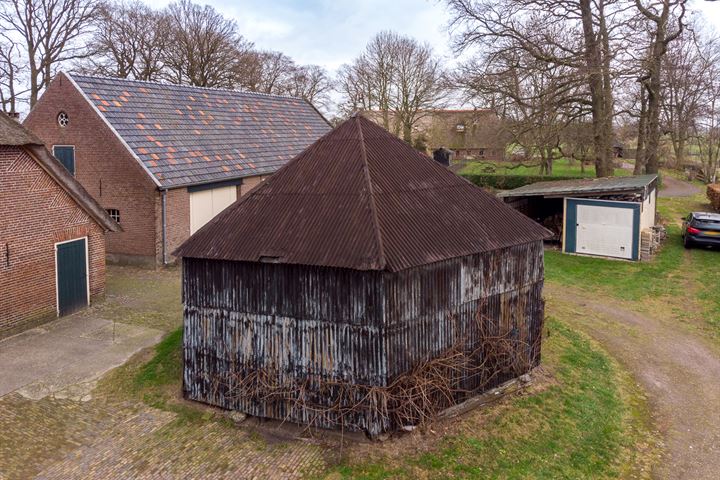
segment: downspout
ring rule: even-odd
[[[162,228],[162,254],[163,266],[167,265],[167,242],[166,203],[166,198],[167,190],[162,188],[161,193],[161,206]]]

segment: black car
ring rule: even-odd
[[[692,212],[683,221],[682,231],[683,243],[686,249],[695,246],[709,246],[720,247],[720,214],[704,212]]]

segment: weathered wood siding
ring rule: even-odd
[[[385,386],[393,377],[410,369],[414,364],[451,346],[456,340],[476,331],[478,310],[495,327],[513,325],[518,337],[531,343],[538,336],[543,314],[542,288],[543,278],[543,256],[542,241],[497,251],[449,260],[396,273],[276,264],[220,261],[185,258],[183,262],[184,338],[184,390],[187,398],[262,417],[284,419],[306,424],[314,413],[301,411],[282,401],[260,402],[230,394],[213,380],[229,371],[247,373],[261,369],[277,370],[282,382],[310,379],[310,389],[317,387],[315,401],[319,405],[333,403],[333,391],[319,391],[316,380],[341,380],[364,385]],[[374,433],[393,427],[381,423],[370,411],[358,414],[354,421],[360,427]],[[528,353],[536,362],[539,358],[539,350]]]

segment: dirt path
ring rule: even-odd
[[[663,189],[659,190],[659,197],[687,197],[692,196],[700,192],[700,189],[696,186],[689,182],[677,179],[666,174],[662,179],[664,187]]]
[[[653,473],[657,479],[717,479],[720,471],[720,354],[716,348],[677,324],[637,314],[618,306],[617,302],[607,302],[590,294],[553,285],[547,285],[548,311],[564,311],[577,320],[578,325],[599,341],[630,370],[647,392],[654,420],[664,439],[664,452],[662,460]]]

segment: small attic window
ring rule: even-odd
[[[66,112],[62,111],[57,115],[57,121],[59,126],[64,128],[64,127],[68,126],[69,122],[69,117]]]

